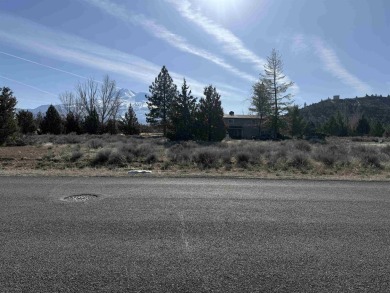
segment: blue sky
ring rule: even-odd
[[[277,49],[282,56],[286,77],[295,83],[291,91],[297,105],[310,104],[338,94],[343,98],[375,94],[390,95],[390,1],[384,0],[211,0],[68,0],[64,1],[42,0],[0,0],[0,86],[9,86],[17,98],[19,108],[33,108],[43,104],[59,103],[58,95],[65,91],[73,90],[78,82],[90,78],[101,81],[105,73],[117,81],[117,87],[146,92],[163,65],[167,67],[176,84],[180,87],[184,76],[196,96],[201,96],[206,85],[213,84],[221,94],[224,112],[232,110],[239,114],[247,114],[253,84],[263,71],[263,64],[273,48]]]

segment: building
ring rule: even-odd
[[[231,111],[228,115],[224,115],[223,119],[230,138],[237,139],[249,139],[260,138],[259,128],[260,118],[254,115],[236,115]]]

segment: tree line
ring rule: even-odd
[[[8,137],[17,132],[24,134],[34,133],[43,134],[66,134],[71,133],[82,134],[121,133],[131,135],[140,133],[142,126],[138,121],[136,114],[130,103],[124,117],[119,117],[118,112],[122,103],[115,82],[106,75],[101,83],[91,79],[76,85],[74,92],[68,91],[60,94],[61,107],[60,111],[51,104],[44,115],[40,112],[35,118],[32,112],[25,110],[16,111],[17,100],[10,88],[6,87],[1,88],[0,103],[0,144],[4,143]],[[165,136],[173,140],[188,140],[221,141],[225,136],[226,132],[223,120],[223,110],[221,106],[221,96],[213,85],[205,86],[204,95],[199,101],[193,96],[185,78],[180,92],[178,90],[164,65],[159,74],[149,88],[150,95],[146,95],[149,113],[146,114],[148,123],[155,129],[160,129]]]

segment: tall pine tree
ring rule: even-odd
[[[160,73],[152,84],[149,88],[150,95],[145,97],[148,99],[147,105],[148,104],[149,113],[146,114],[146,121],[152,125],[157,126],[161,126],[163,130],[163,135],[166,136],[169,123],[169,112],[171,108],[172,102],[177,95],[177,87],[174,83],[165,66],[163,66]]]
[[[225,138],[226,134],[225,126],[223,120],[223,110],[221,106],[220,94],[216,90],[216,88],[210,85],[204,88],[204,93],[205,97],[200,99],[199,105],[197,113],[197,138],[201,140],[208,141],[220,141]]]
[[[262,76],[262,80],[266,86],[267,90],[272,96],[272,123],[273,137],[276,138],[279,134],[279,129],[281,125],[280,115],[285,114],[288,108],[292,103],[291,99],[293,95],[284,93],[293,85],[293,82],[287,82],[283,73],[283,63],[280,55],[277,50],[273,49],[270,56],[267,58],[267,62],[264,66],[264,73]]]
[[[181,92],[176,96],[172,103],[170,114],[170,121],[171,121],[169,129],[168,137],[175,140],[189,140],[194,138],[194,128],[196,108],[197,108],[196,102],[196,98],[192,96],[191,91],[184,78],[183,84],[181,88]]]

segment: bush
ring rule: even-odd
[[[112,165],[121,166],[125,166],[126,164],[126,159],[124,155],[119,152],[119,151],[115,149],[109,153],[108,164]]]
[[[377,155],[373,154],[366,154],[361,158],[361,162],[364,167],[369,167],[373,168],[382,169],[382,166],[379,159]]]
[[[167,155],[170,161],[176,163],[189,163],[191,160],[191,156],[192,150],[184,143],[179,143],[181,144],[176,144],[172,146],[172,147],[168,149]]]
[[[237,163],[238,165],[242,167],[246,167],[250,160],[250,154],[241,152],[242,153],[238,153],[236,157]]]
[[[87,146],[92,149],[96,149],[101,148],[104,146],[104,141],[101,139],[92,139],[87,142]]]
[[[218,157],[217,153],[215,150],[207,149],[201,149],[193,155],[192,160],[200,167],[206,169],[204,168],[209,168],[214,167],[217,165]]]
[[[300,151],[307,152],[311,152],[312,148],[310,144],[306,141],[300,140],[295,142],[295,148]]]
[[[74,150],[71,155],[69,159],[72,162],[74,162],[80,159],[83,155],[83,153],[79,150]]]
[[[111,149],[103,148],[105,149],[100,149],[96,154],[92,162],[93,165],[105,164],[109,160],[111,152]]]
[[[147,157],[146,156],[145,163],[150,164],[156,163],[158,160],[157,155],[153,153],[151,155],[150,153]]]
[[[307,154],[301,152],[293,154],[292,158],[289,160],[288,165],[295,168],[305,168],[309,166],[309,160]]]

